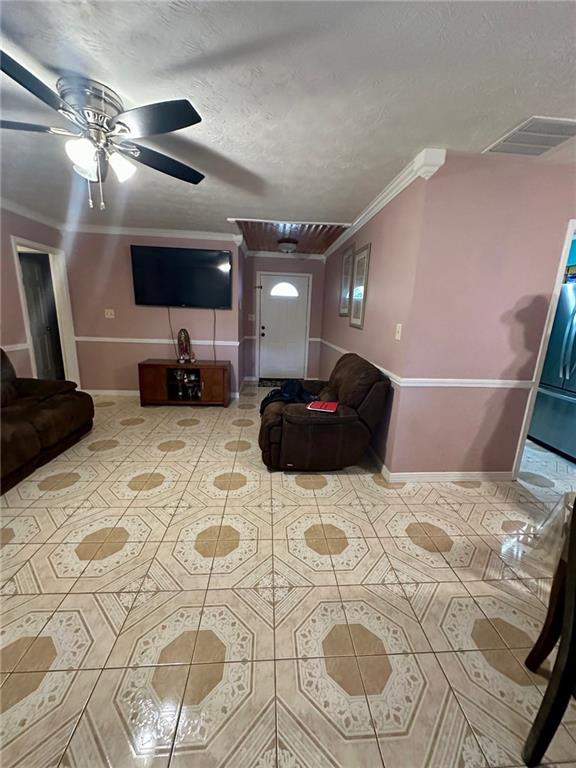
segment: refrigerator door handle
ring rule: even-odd
[[[567,380],[571,378],[576,369],[576,360],[572,366],[572,360],[576,336],[576,309],[572,319],[570,337],[566,354],[566,358],[565,377]]]
[[[570,333],[574,324],[574,319],[576,316],[576,307],[572,312],[570,317],[566,324],[563,339],[560,356],[560,366],[559,375],[561,379],[569,378],[569,360],[567,363],[567,354],[569,346],[568,340],[569,342]]]

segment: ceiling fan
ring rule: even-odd
[[[105,85],[91,79],[73,76],[61,77],[56,84],[57,94],[29,71],[5,53],[0,51],[0,70],[72,123],[70,129],[0,119],[0,128],[69,137],[64,148],[73,165],[74,171],[87,180],[90,207],[93,207],[90,183],[97,183],[100,191],[100,209],[105,209],[101,187],[110,166],[121,183],[130,178],[136,170],[134,161],[191,184],[197,184],[205,178],[202,173],[166,155],[138,144],[132,140],[174,131],[199,123],[202,119],[190,102],[184,99],[154,103],[125,111],[120,97]]]

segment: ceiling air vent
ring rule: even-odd
[[[529,155],[536,156],[544,153],[576,135],[576,120],[534,116],[530,118],[506,134],[500,139],[485,149],[485,153],[490,152],[520,155]]]

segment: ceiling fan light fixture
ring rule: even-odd
[[[117,152],[112,152],[109,156],[109,161],[110,165],[114,171],[119,182],[122,183],[132,177],[136,170],[136,166],[119,153]]]
[[[75,164],[73,165],[73,169],[78,175],[87,180],[91,182],[98,182],[98,175],[97,164],[94,160],[93,164],[82,167]]]
[[[73,163],[81,168],[91,169],[92,165],[96,166],[96,146],[88,139],[86,138],[70,139],[65,144],[65,152]]]

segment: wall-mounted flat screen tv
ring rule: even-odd
[[[145,305],[200,308],[231,309],[232,289],[232,255],[230,251],[131,245],[131,254],[135,301],[137,305]]]

